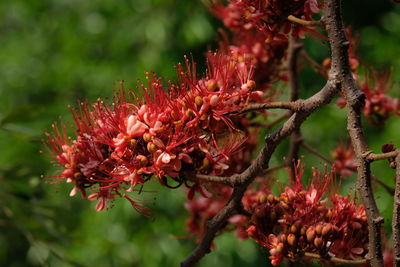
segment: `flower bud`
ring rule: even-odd
[[[200,96],[196,96],[194,102],[195,100],[195,103],[198,107],[202,105],[203,103],[203,98]]]
[[[287,242],[291,247],[292,245],[292,247],[296,245],[296,236],[293,234],[289,234],[287,238]]]
[[[212,79],[211,79],[206,82],[206,86],[209,91],[215,91],[216,88],[217,90],[218,85],[216,80]]]
[[[315,227],[315,232],[319,235],[321,235],[322,231],[322,224],[321,226],[320,224]]]
[[[303,226],[300,231],[301,236],[302,235],[305,235],[306,233],[307,228],[304,226]]]
[[[136,161],[137,160],[142,164],[140,165],[144,166],[148,164],[148,160],[147,157],[146,157],[143,155],[139,155],[136,157]]]
[[[266,202],[267,200],[267,196],[263,195],[258,198],[258,202],[261,204]]]
[[[308,242],[312,242],[314,239],[316,235],[316,233],[314,227],[310,227],[310,229],[309,227],[306,233],[307,239]]]
[[[284,234],[282,234],[280,235],[280,239],[282,242],[286,242],[287,238],[288,237]]]
[[[186,111],[185,115],[190,118],[191,117],[194,115],[194,111],[190,109],[186,110]]]
[[[327,224],[324,226],[323,226],[321,234],[322,236],[326,236],[327,235],[331,232],[332,228],[331,224],[327,223],[329,224]]]
[[[324,59],[322,65],[324,66],[322,67],[329,68],[330,68],[331,63],[331,59],[329,58],[325,58],[327,59]]]
[[[320,249],[322,247],[323,243],[323,239],[320,237],[316,237],[314,240],[314,246],[318,249]]]
[[[131,139],[129,142],[129,146],[132,150],[133,149],[135,148],[137,144],[137,140],[135,139]]]
[[[275,196],[271,194],[269,194],[267,198],[268,202],[273,203],[275,199]]]
[[[296,233],[298,229],[295,225],[293,225],[290,227],[290,231],[293,233]]]
[[[284,247],[283,243],[279,243],[275,248],[275,249],[277,253],[281,253],[282,252]]]
[[[157,148],[155,144],[151,142],[150,141],[147,145],[147,149],[150,153],[154,153],[155,152]]]
[[[256,84],[254,80],[248,80],[246,84],[247,84],[247,85],[250,89],[254,88]]]
[[[149,133],[145,133],[144,135],[143,133],[143,139],[147,144],[150,140],[151,142],[151,135]]]
[[[213,106],[217,105],[219,100],[219,96],[217,95],[213,95],[210,100],[210,105]]]

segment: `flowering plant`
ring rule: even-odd
[[[73,184],[70,196],[80,193],[86,199],[97,200],[96,211],[106,210],[115,197],[124,197],[143,215],[150,216],[149,203],[135,199],[134,194],[146,193],[147,182],[155,181],[170,189],[181,187],[187,192],[186,208],[190,213],[187,223],[187,228],[199,244],[190,256],[182,262],[182,266],[191,266],[209,252],[217,233],[234,229],[240,239],[250,238],[269,250],[271,263],[277,266],[282,260],[299,261],[313,259],[349,264],[383,265],[382,240],[380,227],[383,220],[375,203],[371,181],[380,181],[371,174],[370,165],[374,160],[388,159],[397,171],[396,190],[400,190],[400,155],[394,146],[379,155],[370,151],[364,137],[361,118],[362,112],[372,124],[381,124],[392,116],[400,115],[398,99],[388,95],[388,76],[367,75],[361,84],[358,57],[355,52],[355,42],[349,30],[344,28],[340,15],[340,0],[293,0],[271,1],[248,0],[210,1],[206,6],[231,32],[222,31],[218,50],[206,52],[206,69],[203,75],[199,75],[194,61],[184,57],[184,64],[177,64],[177,80],[165,82],[154,73],[146,73],[146,83],[140,83],[137,90],[125,90],[123,85],[116,91],[112,104],[100,99],[94,104],[84,102],[72,110],[75,125],[71,128],[54,124],[52,133],[47,133],[47,148],[61,171],[51,178]],[[305,143],[300,130],[303,122],[312,114],[333,100],[338,95],[338,105],[348,109],[348,128],[352,146],[340,146],[332,153],[333,161]],[[317,73],[327,79],[326,85],[318,92],[306,99],[299,99],[299,60],[302,56],[313,65]],[[314,168],[309,186],[303,186],[303,167],[298,160],[300,146],[332,164],[332,172],[320,173]],[[332,56],[320,65],[307,55],[300,42],[307,34],[321,42],[328,40]],[[357,196],[341,195],[334,182],[335,172],[341,178],[357,173],[359,188]],[[291,183],[277,194],[273,193],[271,178],[274,170],[288,167]],[[291,135],[289,153],[279,166],[270,167],[269,162],[277,146]],[[399,254],[400,243],[398,223],[400,216],[396,211],[393,219],[394,253]],[[275,88],[278,83],[287,84],[287,93],[281,93]],[[272,132],[264,136],[265,143],[260,145],[259,138],[265,130]],[[399,195],[396,191],[395,211],[400,203]],[[269,109],[284,109],[283,113],[272,113]],[[289,101],[282,100],[287,94]]]

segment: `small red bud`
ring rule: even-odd
[[[322,224],[321,226],[320,224],[315,227],[315,232],[319,235],[321,235],[322,231]]]
[[[150,141],[147,145],[147,149],[150,153],[154,153],[156,150],[157,149],[155,144],[151,142]]]
[[[148,143],[150,140],[151,142],[151,135],[149,133],[145,133],[144,135],[143,133],[143,140]]]
[[[268,202],[273,203],[275,199],[275,196],[271,194],[269,194],[267,198]]]
[[[321,234],[322,236],[326,236],[327,235],[331,232],[332,228],[331,224],[327,223],[329,224],[327,224],[322,228],[322,232]]]
[[[200,96],[196,96],[195,99],[195,103],[197,106],[201,106],[203,103],[203,98]]]
[[[291,247],[292,245],[292,247],[296,245],[296,236],[293,234],[289,234],[287,238],[287,242]]]
[[[258,202],[261,204],[265,203],[267,200],[267,196],[263,195],[259,197]]]
[[[206,82],[206,86],[209,91],[215,91],[216,88],[217,90],[218,85],[216,80],[212,79],[211,79]]]
[[[314,240],[314,246],[318,249],[320,249],[322,247],[323,243],[323,239],[320,237],[316,237]]]
[[[314,227],[310,227],[310,229],[309,227],[306,233],[307,239],[307,241],[312,242],[314,239],[316,235],[316,233]]]

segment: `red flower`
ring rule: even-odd
[[[352,259],[366,256],[367,251],[368,237],[367,220],[363,206],[356,205],[355,200],[350,200],[350,196],[344,197],[331,192],[326,199],[324,195],[328,190],[328,185],[334,175],[330,173],[321,174],[314,168],[311,182],[307,189],[300,183],[303,175],[303,166],[299,165],[292,180],[292,187],[286,187],[279,197],[271,194],[266,197],[265,202],[252,209],[253,214],[247,231],[249,236],[261,245],[270,249],[271,263],[276,266],[284,257],[294,261],[303,256],[305,252],[314,253],[324,256],[328,254],[345,259]]]
[[[343,145],[339,144],[336,150],[332,151],[331,153],[332,157],[334,160],[333,166],[332,167],[335,172],[340,174],[342,178],[348,177],[349,176],[354,173],[354,172],[357,168],[356,156],[352,147],[349,143],[345,148]]]
[[[133,99],[122,90],[115,95],[115,104],[109,105],[100,100],[92,105],[83,102],[78,109],[72,109],[75,124],[75,138],[68,137],[64,126],[61,131],[54,126],[54,134],[48,134],[48,146],[62,170],[57,177],[75,183],[71,196],[80,190],[85,197],[88,189],[95,191],[89,198],[99,200],[95,210],[104,210],[109,202],[117,195],[126,197],[138,211],[143,212],[139,205],[124,193],[134,191],[137,185],[143,186],[152,176],[158,177],[161,184],[168,187],[167,178],[182,184],[186,174],[199,172],[204,174],[221,175],[230,171],[231,156],[240,148],[246,139],[237,128],[238,116],[228,113],[239,109],[251,102],[259,99],[255,90],[256,85],[252,79],[253,67],[246,62],[238,62],[234,57],[218,53],[209,53],[208,58],[209,67],[204,78],[197,78],[195,66],[186,59],[186,69],[180,65],[177,67],[180,84],[169,83],[168,88],[164,88],[161,79],[154,74],[147,73],[147,86],[141,84],[143,100]]]

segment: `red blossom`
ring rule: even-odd
[[[333,166],[332,167],[335,172],[341,175],[342,178],[348,177],[355,172],[357,168],[356,157],[354,151],[350,143],[346,146],[339,144],[337,148],[333,151],[331,153],[332,157],[334,160]]]
[[[216,16],[222,20],[226,27],[234,31],[244,31],[256,29],[264,35],[265,42],[270,42],[287,39],[285,35],[291,31],[293,36],[304,38],[304,33],[308,32],[319,35],[314,31],[312,27],[306,27],[302,25],[294,24],[287,19],[289,15],[293,15],[297,17],[308,21],[312,21],[312,15],[319,12],[322,4],[315,0],[285,0],[281,1],[261,0],[230,0],[226,5],[218,0],[216,1],[210,0],[211,4],[210,9]]]
[[[286,187],[280,196],[268,195],[263,203],[252,209],[253,213],[247,232],[249,236],[263,246],[269,248],[271,256],[271,263],[276,266],[284,257],[293,261],[303,256],[305,252],[314,253],[324,256],[329,255],[347,259],[353,259],[363,257],[367,254],[368,238],[367,220],[364,207],[356,204],[349,196],[344,197],[331,192],[326,199],[324,194],[328,191],[328,185],[333,177],[332,173],[321,174],[314,168],[310,185],[306,189],[301,183],[303,172],[303,166],[298,165],[290,187]]]
[[[98,199],[96,210],[104,210],[115,195],[123,196],[131,202],[136,210],[142,213],[146,211],[124,193],[134,191],[136,186],[143,186],[152,176],[157,177],[162,185],[168,186],[166,179],[172,179],[181,184],[187,173],[200,173],[214,175],[233,173],[230,169],[232,158],[246,140],[246,132],[240,132],[241,125],[237,115],[226,115],[260,99],[255,83],[252,79],[253,67],[249,62],[240,62],[232,56],[219,53],[208,53],[208,67],[205,77],[198,79],[194,64],[185,59],[185,68],[181,64],[177,67],[179,84],[170,83],[166,89],[162,80],[153,73],[147,73],[147,85],[140,84],[143,97],[134,99],[122,89],[116,93],[113,104],[107,104],[100,100],[93,104],[83,103],[76,109],[72,109],[75,124],[74,133],[75,137],[69,137],[64,125],[60,131],[55,125],[52,134],[47,134],[49,151],[53,153],[56,162],[62,169],[57,177],[75,183],[71,196],[80,190],[85,197],[87,190],[94,190],[89,199]],[[191,191],[203,192],[201,185],[195,185]]]

